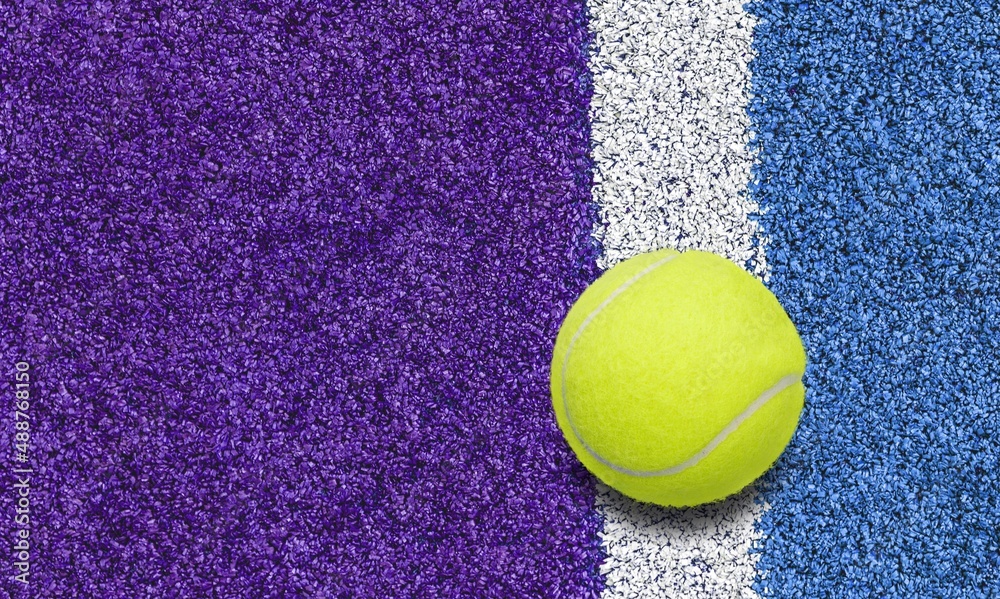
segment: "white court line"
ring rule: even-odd
[[[752,216],[760,210],[745,194],[754,158],[747,148],[749,87],[753,18],[742,9],[742,0],[588,0],[594,44],[589,66],[595,82],[591,111],[593,154],[595,162],[594,198],[600,207],[601,220],[594,233],[605,249],[599,267],[606,269],[635,254],[665,247],[702,249],[724,255],[765,281],[768,273],[764,252],[767,242]],[[601,537],[609,557],[601,568],[607,579],[604,599],[721,598],[757,599],[752,587],[757,561],[749,551],[759,537],[754,525],[764,507],[756,502],[753,487],[726,502],[685,510],[664,509],[632,501],[599,484],[597,503],[605,522]]]

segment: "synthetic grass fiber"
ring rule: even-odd
[[[0,371],[11,386],[18,359],[31,364],[31,592],[5,576],[0,595],[59,597],[539,597],[754,596],[749,584],[763,597],[994,597],[1000,589],[1000,175],[1000,33],[993,1],[751,1],[748,16],[733,2],[485,1],[477,0],[24,2],[0,3]],[[601,267],[658,247],[711,249],[765,278],[801,332],[808,355],[805,408],[798,433],[760,489],[715,507],[687,511],[651,509],[596,486],[560,438],[548,396],[548,360],[561,318]],[[13,539],[14,492],[0,492],[4,543]],[[0,442],[12,448],[16,431],[12,416],[0,425]]]
[[[757,588],[766,597],[987,598],[1000,593],[1000,359],[1000,176],[1000,38],[995,3],[952,0],[930,3],[903,1],[781,2],[762,0],[748,6],[757,19],[751,112],[759,155],[752,192],[765,211],[760,220],[769,237],[770,285],[800,330],[809,358],[805,379],[807,395],[799,431],[768,482]]]
[[[371,0],[360,2],[192,2],[20,2],[0,5],[0,278],[0,363],[12,380],[15,360],[29,361],[34,381],[31,463],[34,470],[32,597],[590,597],[599,592],[599,543],[591,480],[560,438],[548,397],[548,360],[559,323],[573,300],[597,274],[588,203],[585,27],[582,3],[565,0],[482,2]],[[0,508],[13,519],[13,495],[4,492]],[[0,585],[11,595],[24,589],[6,577]],[[2,441],[11,448],[14,428],[4,423]]]

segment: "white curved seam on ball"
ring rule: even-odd
[[[682,255],[673,254],[645,268],[620,286],[611,294],[585,319],[569,342],[565,355],[561,372],[561,391],[564,413],[572,431],[578,441],[592,457],[604,465],[619,473],[639,477],[667,476],[677,474],[696,465],[713,451],[744,422],[783,390],[801,381],[802,374],[790,374],[783,377],[775,384],[765,391],[739,414],[735,417],[708,443],[694,455],[678,465],[658,470],[648,471],[634,470],[617,465],[599,454],[585,441],[573,421],[569,411],[566,384],[569,359],[572,349],[581,334],[594,318],[614,299],[637,281],[657,268]]]
[[[561,371],[561,390],[563,409],[568,423],[576,438],[593,457],[603,464],[618,471],[624,471],[620,467],[606,460],[590,447],[583,438],[572,419],[569,411],[566,386],[567,372],[570,354],[576,342],[586,328],[607,305],[641,278],[663,265],[668,263],[681,255],[680,253],[668,255],[647,267],[622,284],[616,289],[595,308],[580,325],[568,344]]]

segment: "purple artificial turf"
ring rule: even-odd
[[[0,357],[7,390],[12,389],[15,361],[27,360],[31,375],[31,594],[40,597],[471,597],[592,597],[600,593],[598,529],[590,480],[565,446],[549,411],[548,366],[556,329],[572,301],[597,274],[590,232],[585,15],[580,0],[375,0],[312,2],[24,2],[0,5]],[[5,547],[12,545],[15,495],[9,483],[0,493]],[[10,448],[15,428],[7,391],[0,437]],[[3,588],[10,597],[24,594],[21,584],[5,578]]]

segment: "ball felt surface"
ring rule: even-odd
[[[581,462],[606,484],[633,498],[666,506],[690,506],[720,500],[743,489],[774,464],[794,433],[804,401],[803,374],[807,357],[796,329],[776,298],[761,282],[724,257],[701,251],[679,252],[667,249],[636,256],[609,269],[581,295],[563,322],[553,351],[551,389],[558,425]]]

